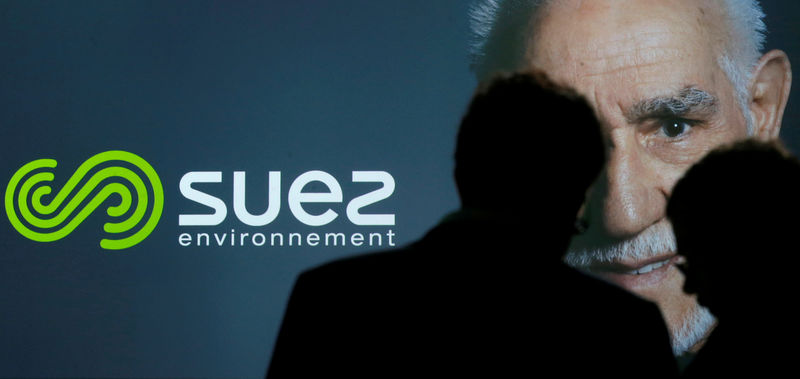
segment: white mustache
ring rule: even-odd
[[[609,263],[617,261],[636,261],[651,258],[667,252],[673,252],[677,250],[677,245],[673,230],[670,223],[665,220],[651,226],[630,239],[605,245],[599,245],[595,242],[590,241],[589,234],[578,235],[573,238],[564,259],[565,263],[576,268],[585,268],[597,263]]]

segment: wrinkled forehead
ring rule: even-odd
[[[724,41],[721,25],[720,3],[716,1],[694,0],[583,0],[556,0],[539,12],[526,48],[526,65],[546,70],[555,80],[577,87],[579,91],[590,83],[597,86],[598,80],[617,84],[631,81],[640,86],[646,86],[649,80],[669,80],[671,75],[675,81],[697,81],[711,76]]]

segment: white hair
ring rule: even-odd
[[[487,78],[496,71],[514,71],[521,63],[527,41],[527,36],[537,11],[541,5],[554,0],[479,0],[471,5],[469,13],[471,36],[470,51],[471,67],[480,80]],[[764,14],[758,0],[720,0],[724,6],[728,34],[727,43],[717,61],[734,88],[738,104],[745,117],[749,134],[754,133],[754,121],[749,110],[749,92],[747,88],[752,71],[759,59],[765,40],[766,27],[763,21]]]

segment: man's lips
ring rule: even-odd
[[[629,290],[635,291],[638,289],[644,290],[646,288],[660,288],[662,281],[673,277],[677,272],[677,270],[669,270],[675,265],[682,261],[684,258],[674,253],[667,253],[651,258],[635,261],[617,261],[606,263],[600,263],[592,265],[585,269],[590,273],[596,275]]]
[[[683,258],[674,253],[667,253],[651,258],[634,261],[617,261],[596,263],[586,268],[589,271],[598,274],[602,274],[606,273],[613,274],[636,275],[642,275],[653,271],[671,263],[675,264]]]

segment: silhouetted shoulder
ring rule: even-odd
[[[417,377],[424,366],[426,374],[463,375],[482,371],[486,375],[517,370],[523,361],[520,355],[533,356],[532,346],[520,349],[510,341],[533,332],[533,325],[525,318],[524,309],[528,308],[523,297],[528,289],[521,283],[531,277],[522,275],[524,266],[508,260],[525,258],[530,255],[498,249],[485,236],[500,227],[491,222],[471,220],[444,221],[421,240],[402,249],[347,258],[323,265],[300,275],[291,296],[269,368],[269,378],[298,377],[328,377],[339,374],[348,377]],[[508,362],[499,368],[497,362]],[[517,356],[518,362],[508,361]]]
[[[388,275],[378,275],[403,251],[393,251],[346,259],[326,264],[301,274],[293,289],[275,347],[268,373],[268,378],[287,378],[328,377],[332,372],[355,371],[361,364],[356,358],[359,344],[365,344],[364,335],[367,330],[375,330],[377,334],[387,329],[390,325],[379,325],[378,318],[385,322],[385,318],[381,316],[377,318],[375,297],[387,296],[387,289],[379,289],[381,285],[374,279],[381,278],[384,283],[392,283]],[[351,353],[350,359],[344,359]]]
[[[563,264],[550,275],[552,286],[546,294],[547,300],[542,302],[551,308],[551,314],[542,317],[554,328],[542,331],[542,337],[565,352],[565,357],[553,357],[555,361],[561,360],[567,366],[575,357],[579,357],[583,365],[569,368],[567,372],[579,375],[613,374],[617,377],[633,377],[645,372],[647,377],[677,377],[677,368],[670,346],[669,335],[658,307],[653,303],[628,292],[614,285],[589,276]]]
[[[448,280],[448,274],[435,270],[426,261],[436,254],[430,249],[429,236],[438,233],[434,229],[425,239],[402,249],[358,256],[334,261],[302,273],[296,283],[289,301],[268,372],[268,378],[284,378],[329,377],[335,374],[347,377],[375,377],[377,371],[380,377],[398,377],[410,375],[413,368],[419,368],[435,356],[429,348],[442,339],[435,335],[443,330],[437,327],[440,313],[447,301],[440,301],[444,291],[441,284]]]
[[[347,287],[351,285],[358,285],[363,286],[365,280],[373,281],[377,280],[382,281],[394,272],[402,270],[403,261],[407,260],[410,250],[406,248],[401,249],[372,253],[341,259],[321,265],[302,273],[298,278],[298,282],[322,284],[329,290],[339,287]]]

